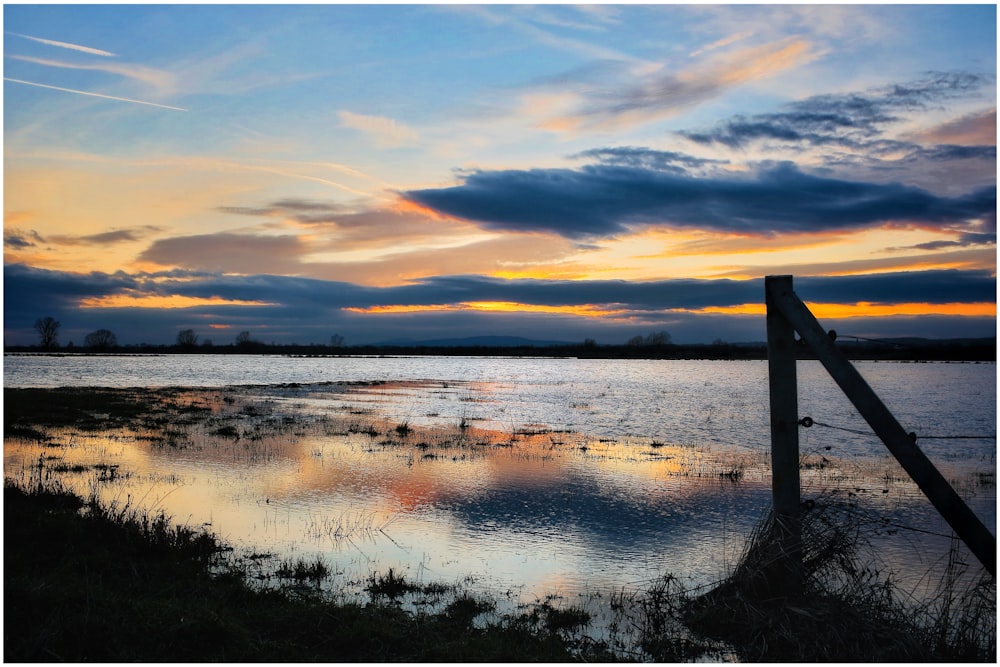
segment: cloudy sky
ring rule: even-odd
[[[34,320],[51,315],[61,322],[60,342],[81,344],[88,332],[111,328],[122,344],[172,343],[182,328],[223,345],[245,330],[263,342],[326,343],[336,333],[350,344],[491,334],[610,344],[664,329],[680,343],[764,340],[763,275],[793,274],[798,292],[825,325],[854,336],[990,337],[996,330],[996,7],[992,5],[644,5],[365,5],[123,6],[4,5],[4,343],[35,343]]]

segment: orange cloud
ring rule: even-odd
[[[110,295],[106,296],[85,298],[80,303],[81,308],[140,308],[175,309],[196,307],[225,305],[250,306],[276,305],[268,302],[254,301],[231,300],[214,297],[210,298],[192,297],[177,295],[155,295],[143,296],[121,295]],[[213,328],[228,328],[228,325],[209,325]]]
[[[419,312],[462,311],[563,314],[587,317],[607,317],[620,315],[629,312],[622,309],[611,309],[592,304],[574,305],[555,305],[527,304],[515,302],[482,301],[480,302],[465,302],[457,304],[395,305],[380,305],[361,308],[356,307],[344,308],[348,311],[365,314],[394,314]]]
[[[349,307],[342,309],[346,311],[364,314],[395,314],[421,312],[426,312],[455,311],[464,309],[459,306],[440,304],[425,304],[421,305],[378,305],[366,307]]]
[[[815,59],[818,54],[810,51],[810,44],[801,40],[796,40],[777,48],[773,45],[767,45],[746,49],[726,57],[725,61],[715,73],[719,82],[728,85],[736,85],[741,83],[766,77],[796,66],[805,64]],[[691,74],[696,77],[699,72]]]
[[[920,303],[885,304],[866,302],[860,302],[853,304],[819,303],[808,303],[809,310],[818,318],[839,319],[862,317],[941,315],[977,317],[996,317],[996,303],[950,303],[942,304]],[[736,315],[750,315],[761,316],[766,315],[766,309],[764,304],[755,303],[729,307],[710,307],[692,310],[685,310],[685,312]]]
[[[996,107],[988,110],[967,115],[920,132],[913,133],[910,137],[921,141],[967,145],[996,145],[997,113]]]

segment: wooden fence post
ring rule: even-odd
[[[917,485],[992,576],[996,574],[996,539],[949,484],[890,412],[852,364],[835,345],[806,306],[792,290],[791,278],[787,276],[773,276],[765,279],[770,359],[770,334],[773,309],[789,327],[793,327],[812,350],[845,394]]]
[[[766,307],[768,372],[769,382],[773,509],[777,543],[784,557],[781,565],[788,570],[782,573],[787,593],[794,595],[800,591],[802,582],[801,563],[801,532],[799,512],[800,498],[796,357],[795,329],[775,305],[772,295],[792,290],[792,276],[768,276],[766,280]]]

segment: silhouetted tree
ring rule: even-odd
[[[177,339],[177,344],[182,347],[187,348],[193,347],[197,345],[198,337],[193,329],[185,329],[178,332]]]
[[[586,348],[591,348],[596,347],[597,344],[595,339],[591,338],[586,338],[583,342],[583,346]]]
[[[105,329],[100,329],[86,335],[84,342],[84,346],[95,350],[106,350],[117,346],[118,342],[115,334],[109,330]]]
[[[672,337],[670,333],[666,331],[662,331],[649,334],[645,337],[638,335],[631,338],[625,343],[629,346],[655,346],[668,345],[671,343]]]
[[[34,329],[38,332],[40,339],[40,344],[43,348],[52,349],[58,347],[58,331],[61,325],[60,322],[49,316],[35,320]]]
[[[345,339],[342,335],[338,334],[333,334],[330,339],[330,347],[343,347],[346,343]]]
[[[244,331],[239,333],[236,337],[235,341],[236,345],[241,347],[245,347],[249,345],[253,342],[249,331]]]
[[[660,331],[648,335],[645,340],[645,344],[650,346],[657,345],[666,345],[670,344],[672,338],[670,333],[666,331]]]

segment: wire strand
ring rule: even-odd
[[[809,417],[803,417],[799,423],[806,428],[814,425],[865,436],[874,435],[871,431],[865,431],[829,424],[815,420]],[[945,439],[996,439],[996,434],[988,435],[914,435],[919,439],[927,440],[934,439],[938,440]]]

